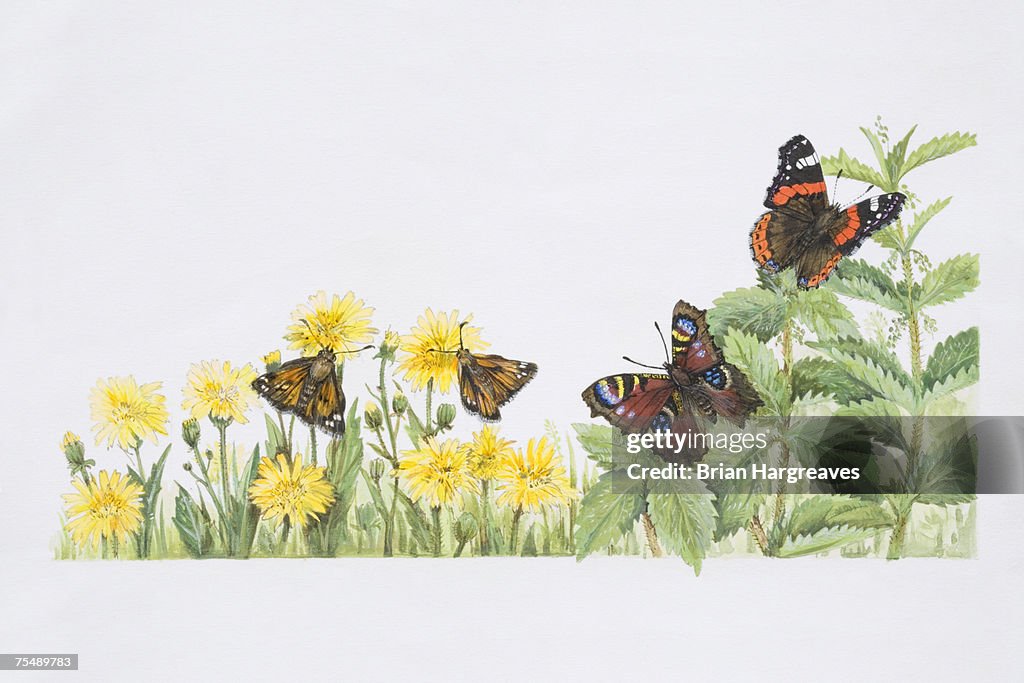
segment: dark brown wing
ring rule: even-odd
[[[276,409],[287,412],[294,412],[298,406],[314,360],[313,358],[299,358],[284,363],[276,370],[260,376],[252,383],[253,389]]]
[[[582,398],[590,409],[592,417],[602,417],[614,426],[627,433],[641,433],[649,430],[664,431],[670,428],[672,420],[682,409],[679,392],[669,376],[649,373],[610,375],[593,383],[583,391]]]
[[[533,363],[514,360],[491,354],[475,354],[465,351],[459,354],[459,379],[461,400],[464,407],[468,412],[478,415],[483,421],[497,421],[501,419],[500,407],[506,404],[528,383],[535,377],[538,367]]]
[[[313,399],[309,403],[306,409],[306,418],[302,421],[316,426],[328,433],[339,437],[343,435],[345,430],[345,412],[346,400],[335,372],[332,368],[328,376],[320,384]]]

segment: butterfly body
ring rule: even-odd
[[[704,311],[680,300],[674,309],[671,336],[672,359],[664,364],[665,373],[629,373],[609,376],[598,380],[583,391],[582,398],[591,410],[591,417],[602,417],[625,433],[661,432],[669,431],[680,435],[701,430],[721,417],[740,425],[744,423],[746,416],[762,404],[752,387],[737,367],[725,362],[707,327]],[[661,452],[663,456],[699,457],[699,452],[679,453]]]
[[[752,257],[764,271],[774,273],[794,267],[798,286],[805,289],[817,287],[829,277],[843,257],[853,254],[870,235],[896,220],[906,201],[906,196],[898,192],[878,195],[845,208],[829,201],[822,169],[814,148],[804,136],[798,134],[779,149],[779,168],[772,183],[767,189],[764,206],[770,210],[758,218],[751,233],[750,242]]]
[[[533,363],[509,359],[493,354],[474,354],[462,346],[456,353],[459,371],[460,398],[464,408],[469,412],[478,415],[483,421],[492,422],[501,420],[500,408],[509,402],[537,373],[537,366]]]
[[[283,363],[278,369],[260,376],[253,383],[254,390],[275,408],[293,415],[301,421],[336,436],[344,435],[345,428],[344,412],[346,401],[336,374],[336,354],[330,349],[324,348],[316,356],[299,358]]]

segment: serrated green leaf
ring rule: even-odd
[[[746,527],[765,499],[764,494],[732,493],[727,493],[716,496],[713,501],[716,511],[716,525],[714,540],[720,542],[731,536],[741,529]]]
[[[921,494],[915,498],[915,503],[945,507],[950,506],[956,506],[971,502],[977,499],[977,496],[973,494]]]
[[[837,268],[834,275],[828,282],[828,287],[838,294],[865,301],[898,312],[904,312],[906,307],[904,299],[900,295],[897,285],[887,273],[861,259],[844,259]]]
[[[821,342],[808,342],[808,346],[829,355],[838,354],[850,355],[868,359],[887,373],[894,376],[902,385],[911,386],[911,377],[903,368],[899,360],[893,352],[874,341],[858,338],[843,338]]]
[[[904,243],[896,224],[892,224],[878,231],[871,236],[874,241],[886,249],[900,251],[904,251]]]
[[[752,384],[772,414],[781,415],[788,414],[791,396],[791,388],[787,377],[781,372],[775,357],[771,350],[752,335],[738,330],[731,330],[722,341],[725,358],[739,368]]]
[[[794,299],[793,314],[797,319],[818,336],[819,340],[841,337],[856,337],[860,332],[852,314],[839,300],[833,291],[826,288],[816,288],[800,292]]]
[[[190,556],[197,558],[208,554],[212,546],[213,540],[210,528],[210,519],[195,501],[188,491],[178,484],[178,494],[175,500],[175,510],[172,520],[179,533],[182,542]]]
[[[837,157],[821,157],[821,163],[824,175],[836,176],[841,169],[844,177],[853,179],[885,189],[887,184],[885,179],[879,172],[855,158],[849,156],[844,149],[840,149]]]
[[[915,214],[912,220],[909,224],[906,241],[905,249],[911,249],[917,237],[930,220],[947,207],[953,198],[948,196],[946,199],[939,200],[926,207],[922,212]]]
[[[577,559],[581,559],[594,552],[602,549],[632,530],[644,509],[645,500],[639,489],[635,492],[619,492],[617,485],[613,491],[613,478],[618,482],[622,476],[612,471],[602,474],[580,501],[579,513],[576,522]]]
[[[846,527],[868,529],[874,529],[892,526],[893,520],[887,509],[874,501],[850,497],[843,495],[815,495],[802,500],[794,506],[785,521],[785,533],[787,537],[811,536],[826,528]]]
[[[614,469],[613,453],[624,453],[625,440],[620,430],[608,425],[601,425],[582,423],[575,423],[571,425],[577,435],[577,439],[588,457],[605,470]]]
[[[976,134],[962,134],[958,131],[954,133],[936,137],[922,145],[910,153],[902,167],[900,179],[912,170],[926,163],[976,145]]]
[[[764,288],[757,287],[738,289],[725,293],[713,302],[713,308],[708,311],[707,317],[711,333],[717,338],[726,334],[729,329],[736,329],[752,334],[762,341],[767,341],[780,333],[785,322],[786,300],[775,292]]]
[[[915,297],[919,308],[938,305],[956,300],[964,296],[979,285],[979,257],[975,254],[961,254],[941,263],[926,274],[922,281],[920,291]]]
[[[702,563],[712,542],[713,535],[716,529],[716,511],[710,494],[653,493],[649,495],[649,512],[657,530],[659,539],[666,550],[679,555],[699,575]]]
[[[858,416],[867,417],[883,416],[896,417],[902,417],[906,415],[895,402],[879,397],[854,402],[842,407],[836,412],[837,416],[846,417],[854,417]]]
[[[809,394],[820,394],[833,396],[837,403],[844,404],[869,398],[864,388],[860,383],[853,381],[841,367],[827,358],[803,358],[796,361],[792,368],[791,379],[794,399]]]
[[[960,369],[955,375],[949,376],[934,384],[925,394],[922,400],[922,404],[926,406],[941,397],[951,394],[969,387],[977,383],[980,378],[978,366],[973,366]]]
[[[923,385],[926,391],[931,391],[938,383],[955,376],[965,370],[972,371],[977,375],[979,363],[979,331],[977,327],[972,327],[949,337],[938,344],[928,361],[923,376]]]
[[[786,538],[781,547],[776,550],[776,556],[782,558],[792,558],[817,554],[840,548],[847,545],[873,537],[878,530],[852,527],[834,527],[821,530],[810,536],[799,536],[795,538]]]
[[[833,350],[826,353],[843,369],[852,380],[859,383],[874,395],[885,398],[909,411],[913,411],[915,404],[915,396],[911,383],[905,374],[893,375],[884,368],[875,363],[872,359],[857,355],[844,353]]]
[[[868,128],[860,127],[860,129],[869,142],[876,157],[882,175],[885,180],[885,184],[878,187],[887,188],[891,185],[892,176],[888,172],[887,155],[883,147],[882,142],[876,134]]]
[[[977,437],[969,431],[965,420],[955,422],[934,439],[932,446],[924,449],[921,454],[921,462],[915,477],[915,490],[923,494],[953,494],[970,495],[976,491],[976,474],[978,450]]]
[[[902,167],[905,161],[910,139],[916,130],[917,126],[916,124],[909,129],[904,137],[893,146],[886,158],[886,163],[888,171],[888,178],[900,178]]]

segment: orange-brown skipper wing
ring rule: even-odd
[[[320,384],[313,399],[309,403],[306,409],[306,424],[313,424],[328,433],[341,437],[345,430],[344,411],[347,403],[333,367],[327,376]]]
[[[483,421],[497,421],[501,419],[500,408],[509,402],[537,373],[537,365],[533,363],[509,359],[497,355],[485,354],[473,354],[465,351],[459,354],[459,372],[460,392],[463,406],[468,412],[478,415]]]
[[[314,358],[300,358],[283,363],[276,371],[259,376],[252,384],[253,389],[264,398],[275,408],[282,411],[292,413],[298,406],[313,363]]]

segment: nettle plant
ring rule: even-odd
[[[574,425],[585,452],[604,472],[581,501],[577,536],[579,557],[613,547],[625,536],[642,534],[652,555],[661,554],[661,540],[697,571],[708,552],[728,550],[742,529],[755,552],[774,557],[795,557],[841,549],[846,556],[866,554],[865,541],[892,560],[903,556],[916,507],[943,506],[952,509],[956,522],[948,542],[966,546],[948,554],[970,554],[969,541],[964,539],[964,505],[974,496],[947,493],[951,479],[970,477],[957,466],[963,443],[945,431],[929,430],[926,416],[963,414],[959,393],[979,381],[979,334],[975,326],[939,341],[925,358],[926,339],[938,330],[930,310],[963,297],[978,286],[978,255],[962,254],[935,265],[920,247],[924,230],[949,205],[951,197],[925,204],[904,182],[910,171],[976,144],[976,135],[955,133],[939,136],[910,151],[915,126],[894,144],[880,117],[872,129],[861,128],[874,153],[877,169],[842,150],[821,160],[825,173],[866,182],[886,192],[903,192],[910,207],[899,221],[875,234],[861,255],[876,257],[880,246],[886,253],[877,266],[865,259],[845,258],[831,279],[817,289],[798,289],[792,269],[772,276],[759,272],[757,286],[729,291],[717,299],[708,314],[709,325],[727,360],[743,370],[765,403],[755,417],[771,420],[778,435],[766,451],[748,451],[740,458],[711,450],[708,459],[740,465],[756,461],[784,465],[812,465],[822,443],[821,422],[805,419],[813,415],[868,417],[879,427],[873,438],[906,454],[898,481],[881,482],[887,494],[855,495],[787,494],[781,485],[774,490],[730,490],[729,482],[687,482],[694,495],[652,492],[639,485],[625,490],[611,486],[623,476],[610,455],[622,438],[613,427]],[[845,301],[856,300],[875,307],[862,327]],[[942,531],[934,539],[923,529],[921,546],[932,554],[946,541]],[[919,515],[924,522],[935,519],[935,513],[926,509]]]

